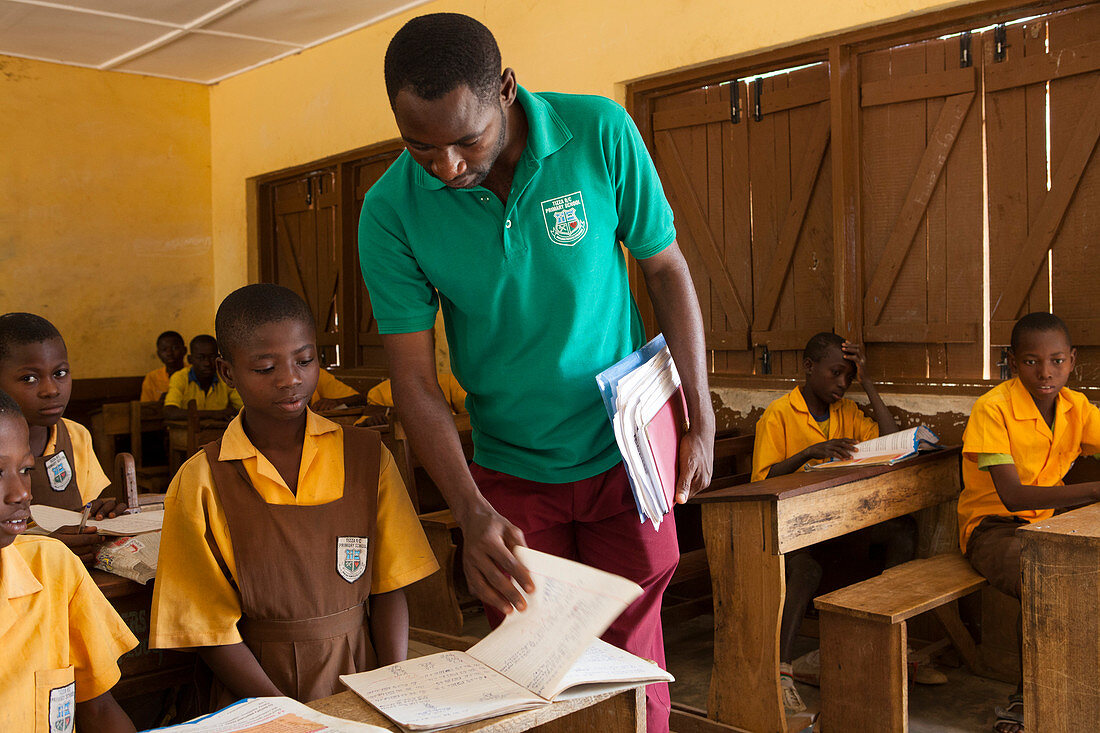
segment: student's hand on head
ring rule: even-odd
[[[128,507],[125,502],[111,498],[105,498],[101,499],[96,499],[90,502],[90,517],[99,520],[120,516],[126,512]]]
[[[462,524],[463,543],[463,564],[468,587],[481,601],[497,608],[503,615],[512,612],[513,608],[522,611],[526,609],[526,601],[513,582],[513,577],[528,594],[534,591],[534,584],[527,569],[519,562],[513,551],[516,546],[525,546],[524,533],[487,505],[483,509],[468,516]]]
[[[857,442],[853,439],[843,438],[837,438],[815,444],[806,449],[805,454],[808,459],[820,459],[825,460],[850,458],[859,450],[855,447]]]
[[[96,533],[96,527],[88,526],[81,532],[76,525],[62,526],[50,535],[69,547],[86,566],[94,563],[96,552],[105,539]]]
[[[713,450],[714,442],[713,433],[706,435],[701,431],[688,431],[681,439],[679,449],[679,461],[675,494],[675,502],[679,504],[686,503],[692,496],[706,488],[711,482],[713,466]]]
[[[860,344],[845,340],[842,346],[842,350],[845,358],[854,363],[856,367],[855,381],[863,382],[865,372],[865,358]]]

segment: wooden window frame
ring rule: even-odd
[[[864,332],[864,299],[861,249],[862,238],[860,214],[860,91],[857,67],[859,54],[996,24],[1013,22],[1032,15],[1046,15],[1093,4],[1092,0],[1056,0],[1052,2],[1021,2],[1017,0],[987,0],[973,4],[944,9],[762,52],[749,54],[627,83],[626,104],[652,154],[654,150],[655,132],[651,126],[656,98],[737,79],[745,79],[781,69],[821,62],[830,64],[830,131],[833,217],[834,329],[843,336],[861,339]],[[630,279],[647,327],[654,331],[655,319],[640,270],[632,260]],[[787,379],[755,375],[712,374],[715,381],[741,387],[749,380],[758,385],[786,383]],[[983,391],[1001,380],[949,380],[970,393]],[[897,387],[910,388],[943,383],[941,379],[898,380]]]
[[[357,236],[359,209],[355,204],[356,197],[354,176],[350,174],[354,166],[399,155],[404,149],[404,142],[395,138],[303,164],[289,167],[248,179],[247,186],[255,195],[248,198],[254,205],[254,211],[250,212],[249,219],[256,223],[256,249],[258,265],[257,272],[259,282],[274,282],[275,262],[275,240],[273,206],[273,191],[276,184],[324,170],[335,168],[335,185],[339,198],[339,211],[336,221],[335,236],[340,245],[341,257],[340,311],[351,319],[357,311],[359,268]],[[381,363],[360,364],[359,334],[357,324],[340,327],[339,345],[341,356],[341,368],[362,370],[375,374],[385,374],[386,365]]]

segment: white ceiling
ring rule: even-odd
[[[0,0],[0,54],[95,68],[211,84],[358,29],[429,0],[70,0],[64,3],[40,0]]]

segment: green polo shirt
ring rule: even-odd
[[[551,93],[533,94],[520,87],[518,97],[529,123],[527,146],[518,163],[506,206],[486,188],[450,190],[404,152],[368,192],[364,200],[359,227],[360,260],[375,319],[382,334],[431,330],[438,307],[442,307],[453,371],[467,393],[477,464],[539,483],[561,483],[596,476],[621,460],[594,376],[644,343],[644,330],[628,284],[626,263],[620,242],[638,259],[655,256],[675,240],[673,216],[648,153],[634,123],[622,107],[605,98]]]

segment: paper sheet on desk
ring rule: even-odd
[[[170,731],[174,733],[388,733],[385,729],[377,726],[340,719],[320,713],[292,699],[283,697],[247,698],[218,712],[183,724],[154,729],[146,733],[158,733]]]
[[[99,535],[122,536],[131,536],[162,530],[164,510],[151,510],[102,520],[88,519],[88,526],[95,526]],[[45,505],[35,504],[30,507],[32,517],[36,525],[48,532],[53,532],[63,526],[75,526],[80,524],[82,513]]]

